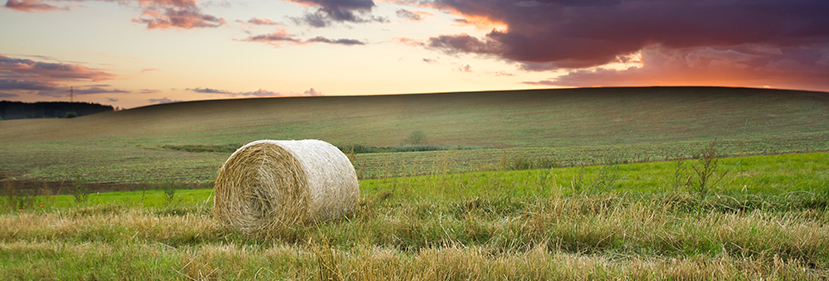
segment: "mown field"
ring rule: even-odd
[[[3,192],[0,220],[0,276],[12,280],[509,280],[829,280],[829,97],[826,93],[734,88],[681,87],[552,90],[361,97],[320,97],[205,101],[160,105],[69,119],[0,121],[0,181]],[[360,177],[361,199],[356,212],[344,220],[292,227],[268,233],[244,233],[221,226],[212,217],[212,188],[217,169],[236,147],[253,140],[320,138],[344,148]]]

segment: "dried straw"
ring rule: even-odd
[[[250,143],[240,148],[230,156],[219,170],[215,185],[214,217],[226,225],[247,231],[274,229],[288,225],[341,218],[355,209],[359,196],[359,188],[355,171],[349,159],[335,146],[319,140],[284,141],[266,140],[258,140]]]

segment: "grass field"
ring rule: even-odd
[[[349,220],[292,228],[271,236],[252,236],[219,226],[210,216],[211,190],[178,190],[170,201],[161,191],[91,194],[87,202],[77,204],[71,195],[40,197],[33,208],[7,211],[0,219],[0,275],[20,279],[166,279],[189,280],[259,279],[372,280],[469,280],[514,279],[557,280],[627,279],[646,280],[824,280],[829,277],[829,157],[827,153],[808,153],[722,159],[716,172],[727,176],[707,194],[673,184],[678,162],[643,163],[515,171],[486,172],[361,180],[361,206]]]
[[[826,93],[736,88],[682,87],[548,90],[365,97],[314,97],[204,101],[159,105],[69,119],[0,120],[0,202],[0,280],[235,280],[239,279],[298,280],[829,280],[829,97]],[[360,154],[347,151],[360,177],[361,200],[356,212],[345,220],[292,227],[268,233],[248,234],[221,226],[212,217],[212,183],[218,169],[234,148],[251,140],[319,138],[343,147],[360,147]],[[705,180],[698,171],[706,159],[719,160]],[[712,143],[720,158],[699,156]]]
[[[171,146],[198,146],[219,147],[236,146],[258,139],[294,139],[317,138],[339,145],[360,145],[378,147],[402,146],[413,132],[422,131],[427,145],[491,148],[452,152],[382,153],[357,154],[355,160],[363,178],[380,177],[384,171],[417,170],[419,175],[438,168],[432,164],[451,156],[457,158],[451,168],[457,171],[491,170],[503,163],[502,158],[525,157],[563,165],[576,165],[611,157],[628,157],[630,161],[648,161],[669,158],[677,154],[688,154],[716,137],[724,143],[724,152],[732,155],[829,150],[829,94],[812,92],[732,88],[656,88],[626,88],[547,90],[386,96],[247,99],[191,102],[159,105],[68,119],[6,120],[0,123],[0,176],[58,184],[82,178],[87,183],[145,183],[157,181],[208,183],[215,179],[216,171],[229,153],[189,152],[166,149]]]

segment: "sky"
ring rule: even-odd
[[[829,0],[112,0],[0,0],[0,48],[0,100],[25,101],[85,101],[127,108],[170,102],[210,99],[292,96],[393,94],[576,87],[645,86],[728,86],[829,91]]]

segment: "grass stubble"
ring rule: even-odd
[[[681,189],[634,193],[621,188],[623,181],[617,182],[612,190],[576,189],[567,179],[579,168],[408,177],[367,182],[357,212],[345,221],[296,226],[274,236],[254,236],[223,227],[211,217],[210,200],[164,207],[140,207],[123,204],[88,203],[70,207],[7,213],[0,216],[0,275],[23,280],[87,279],[106,280],[162,279],[195,280],[256,279],[319,280],[779,280],[829,280],[829,192],[813,181],[826,176],[816,172],[810,180],[794,172],[813,162],[815,155],[772,156],[765,164],[787,159],[792,167],[769,175],[775,180],[734,180],[741,174],[751,177],[746,171],[735,171],[717,192],[701,195]],[[655,171],[644,169],[629,174],[630,165],[621,165],[619,178],[635,178]],[[812,189],[792,190],[797,180],[813,182]],[[776,191],[747,185],[775,185],[775,181],[784,186]],[[473,185],[490,187],[492,193],[475,193]],[[665,186],[670,186],[671,171],[663,172]],[[794,159],[805,159],[798,166]],[[745,158],[743,163],[758,161]],[[624,184],[636,185],[634,179]]]

